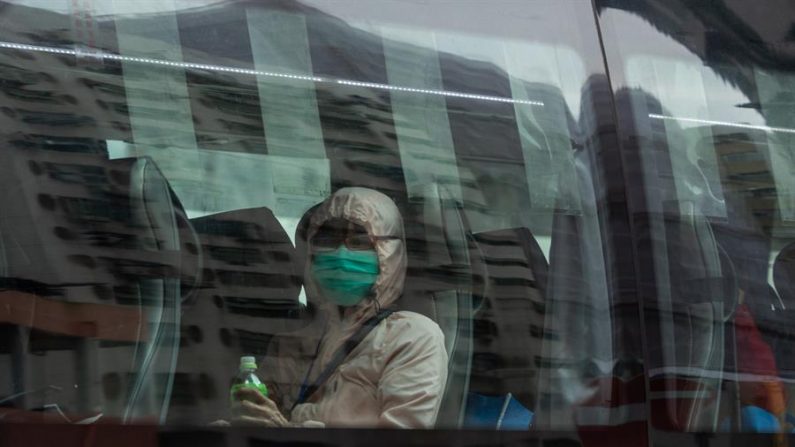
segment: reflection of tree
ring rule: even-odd
[[[753,23],[749,17],[741,17],[732,8],[727,0],[706,1],[668,0],[627,1],[623,0],[602,0],[597,2],[600,11],[610,8],[620,9],[637,15],[659,31],[677,41],[697,55],[720,76],[729,83],[737,87],[749,98],[755,98],[754,67],[775,69],[795,67],[795,53],[783,51],[779,43],[766,40],[760,27],[765,26],[765,19]],[[787,14],[792,12],[770,7],[768,14]],[[616,30],[618,35],[626,30]]]

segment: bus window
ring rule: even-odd
[[[617,308],[616,265],[606,183],[619,181],[605,172],[599,117],[613,113],[599,95],[607,88],[592,15],[575,1],[462,3],[390,1],[288,2],[209,1],[27,1],[0,7],[0,210],[0,308],[0,329],[9,341],[0,352],[0,366],[12,379],[0,383],[0,413],[8,420],[98,421],[202,426],[211,423],[344,427],[460,428],[570,430],[644,424],[644,414],[627,411],[643,403],[643,355],[626,339],[637,337],[637,317]],[[241,358],[253,356],[268,391],[243,406],[230,388]],[[720,184],[720,165],[715,154],[694,147],[688,161],[707,155],[706,179]],[[718,191],[709,215],[726,216],[725,193]],[[680,181],[689,188],[682,205],[707,186]],[[625,406],[609,403],[611,395],[629,396]]]
[[[705,5],[703,23],[726,13],[754,29],[765,29],[763,39],[729,59],[718,56],[716,50],[744,38],[731,32],[701,29],[677,22],[678,31],[651,26],[652,17],[642,17],[631,8],[607,9],[603,15],[605,28],[615,37],[613,57],[616,101],[639,169],[636,185],[641,191],[634,211],[644,232],[638,235],[639,257],[650,261],[639,274],[644,304],[652,428],[669,431],[711,431],[789,432],[793,410],[792,383],[789,247],[792,242],[792,208],[791,109],[785,106],[793,77],[775,57],[763,63],[758,56],[768,53],[783,30],[774,26],[773,8],[753,18],[741,4],[723,5]],[[710,42],[702,49],[692,43],[696,35]]]

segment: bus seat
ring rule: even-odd
[[[484,256],[487,274],[488,293],[474,319],[474,348],[471,391],[487,395],[506,395],[510,393],[527,408],[535,408],[537,371],[535,365],[536,358],[540,356],[544,331],[544,315],[548,269],[548,263],[541,249],[528,228],[512,228],[476,233],[475,239]]]
[[[770,312],[778,314],[775,318],[769,318],[759,326],[773,346],[777,364],[781,376],[788,379],[795,379],[795,332],[792,328],[792,323],[795,319],[795,241],[785,246],[776,257],[773,266],[773,283],[776,290],[770,290],[771,303]]]
[[[299,274],[293,245],[285,230],[269,208],[259,207],[229,211],[190,219],[190,224],[195,230],[200,248],[201,260],[193,268],[201,268],[199,285],[193,297],[186,303],[183,317],[180,356],[177,370],[178,376],[174,389],[175,399],[169,423],[193,423],[198,420],[214,420],[228,405],[228,383],[217,378],[232,377],[242,355],[265,356],[274,334],[291,331],[299,321],[301,306],[298,299],[302,282]],[[183,279],[196,280],[192,275],[186,274]],[[205,361],[211,353],[213,362]]]
[[[129,191],[132,227],[139,230],[139,241],[147,252],[158,254],[153,259],[161,258],[160,267],[139,279],[141,290],[153,293],[147,298],[142,296],[143,306],[148,307],[154,298],[160,302],[152,311],[152,321],[157,329],[151,335],[158,344],[162,340],[167,350],[160,361],[161,365],[156,365],[158,353],[152,350],[160,347],[142,346],[137,355],[141,360],[146,376],[136,382],[132,388],[125,419],[143,417],[152,412],[151,394],[158,392],[158,388],[162,386],[159,382],[165,379],[168,385],[159,392],[170,390],[177,359],[179,334],[181,294],[180,288],[181,254],[181,235],[190,231],[180,233],[177,223],[177,215],[185,211],[178,208],[168,182],[152,160],[147,157],[111,160],[111,165],[129,165]],[[160,422],[164,421],[171,396],[167,395],[161,408]],[[127,275],[134,277],[139,272],[138,262]]]
[[[617,357],[627,355],[623,352],[617,356],[615,351],[613,315],[606,276],[605,253],[606,243],[603,239],[597,195],[588,151],[574,151],[573,156],[574,178],[563,176],[559,178],[558,191],[550,229],[549,263],[545,302],[539,313],[543,315],[543,332],[540,353],[534,361],[537,376],[534,423],[536,429],[568,429],[594,425],[601,425],[615,414],[625,412],[620,408],[606,408],[610,400],[609,393],[615,391],[612,383],[622,381],[615,369]],[[598,422],[587,420],[597,413]],[[588,414],[586,418],[581,418],[581,412]],[[626,357],[619,360],[627,364]]]
[[[666,213],[664,218],[667,253],[667,265],[671,286],[669,303],[654,303],[655,314],[648,325],[649,334],[654,334],[659,351],[654,358],[665,359],[663,364],[648,365],[652,369],[661,366],[669,367],[669,373],[651,374],[651,389],[659,392],[660,397],[652,397],[652,415],[657,427],[684,430],[716,430],[718,425],[721,378],[725,368],[726,323],[736,306],[734,292],[725,290],[721,252],[711,225],[693,203],[681,202],[681,213]],[[712,377],[698,377],[687,371],[712,371]]]
[[[475,307],[484,293],[485,264],[470,232],[468,223],[460,205],[446,189],[436,184],[424,187],[422,198],[412,203],[406,217],[407,246],[409,253],[409,266],[404,294],[399,304],[400,308],[417,312],[425,315],[437,322],[442,330],[448,355],[448,378],[437,422],[438,427],[446,428],[459,427],[463,424],[469,387],[472,358],[472,318]]]
[[[69,411],[89,411],[100,406],[105,414],[128,420],[147,415],[161,421],[165,414],[176,355],[180,309],[180,236],[174,219],[181,205],[172,198],[167,181],[153,161],[146,157],[108,160],[104,154],[66,150],[45,144],[23,150],[7,149],[0,163],[2,183],[0,226],[5,262],[0,291],[5,308],[18,310],[4,313],[2,323],[20,328],[17,341],[31,351],[47,352],[49,356],[25,356],[14,361],[18,370],[12,373],[14,391],[20,392],[43,385],[70,383],[67,394],[77,393],[79,405]],[[99,386],[117,378],[123,391],[113,392]],[[44,396],[30,396],[31,402],[18,401],[20,408],[43,403]],[[72,374],[63,374],[63,364],[73,364]],[[66,393],[59,400],[70,401]],[[25,371],[39,371],[35,376]]]
[[[783,247],[776,257],[773,266],[773,282],[777,292],[782,301],[787,308],[795,308],[795,241]]]
[[[175,217],[181,206],[170,194],[168,183],[153,161],[146,157],[108,160],[82,154],[68,154],[78,156],[61,159],[31,160],[30,166],[37,166],[38,178],[22,180],[14,187],[6,188],[3,202],[13,205],[17,201],[39,204],[35,207],[17,205],[15,213],[7,213],[0,217],[5,234],[3,243],[8,246],[5,281],[16,281],[15,290],[43,292],[67,301],[103,302],[113,299],[123,304],[126,300],[137,301],[137,293],[126,287],[142,278],[173,276],[180,269],[179,240]],[[179,289],[170,283],[162,293],[171,296]]]
[[[203,268],[203,250],[201,242],[192,224],[179,199],[173,191],[171,191],[172,200],[175,204],[175,221],[179,235],[180,249],[180,293],[183,306],[189,306],[194,303],[202,280]]]
[[[222,301],[223,309],[230,313],[268,317],[285,317],[297,310],[299,289],[302,283],[296,260],[295,249],[288,235],[269,208],[261,207],[231,211],[192,219],[192,223],[198,234],[204,250],[204,269],[209,276],[202,284],[203,294]]]

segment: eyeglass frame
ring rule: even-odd
[[[317,234],[310,238],[309,243],[310,250],[314,252],[323,251],[332,251],[337,249],[343,245],[349,249],[355,251],[362,251],[375,248],[375,244],[380,241],[389,240],[400,240],[400,236],[376,236],[365,233],[359,233],[357,234],[349,234],[343,238],[339,238],[338,243],[332,247],[330,246],[326,247],[315,244],[314,239],[316,238]],[[350,240],[356,237],[366,237],[370,243],[368,248],[358,248],[349,243]]]

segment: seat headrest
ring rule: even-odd
[[[471,282],[470,234],[469,227],[460,205],[446,188],[434,183],[423,187],[421,196],[410,204],[405,220],[407,247],[409,255],[409,270],[408,276],[415,287],[420,285],[427,290],[442,290],[454,288],[463,281]]]
[[[474,237],[484,256],[489,285],[490,294],[504,298],[511,296],[530,298],[525,289],[531,289],[536,291],[539,300],[543,303],[546,296],[548,273],[548,263],[539,245],[528,228],[512,228],[476,233]]]
[[[465,291],[472,295],[468,309],[462,310],[470,314],[482,301],[485,273],[485,269],[480,251],[473,239],[468,221],[461,205],[449,190],[442,185],[430,184],[422,188],[422,195],[409,204],[405,218],[406,240],[409,259],[405,292],[399,304],[401,308],[418,312],[435,319],[438,312],[434,305],[432,296],[452,290]]]
[[[214,298],[222,301],[223,305],[229,312],[260,316],[284,316],[284,312],[292,312],[298,308],[298,298],[302,282],[300,271],[297,267],[295,248],[283,227],[268,208],[261,207],[237,210],[191,219],[203,247],[205,272],[201,288]]]
[[[141,279],[174,278],[180,274],[179,241],[175,215],[179,206],[172,201],[167,181],[152,160],[145,157],[109,160],[93,154],[43,151],[31,151],[11,159],[24,164],[8,166],[20,175],[25,174],[13,188],[5,189],[2,201],[6,206],[25,211],[0,216],[0,230],[5,260],[5,276],[6,288],[77,302],[108,302],[113,298],[119,304],[131,304],[139,300],[138,284]]]
[[[196,234],[179,199],[171,188],[167,180],[152,159],[148,157],[117,159],[110,161],[111,165],[128,166],[130,188],[129,193],[133,204],[131,208],[137,215],[135,221],[144,223],[143,228],[149,228],[151,233],[141,241],[150,249],[157,249],[169,268],[171,277],[175,274],[174,269],[178,269],[180,280],[180,295],[183,302],[192,298],[201,278],[201,248]]]

